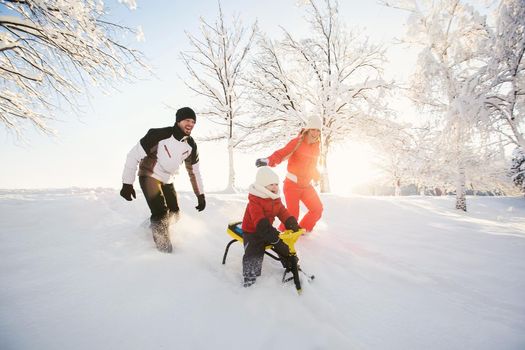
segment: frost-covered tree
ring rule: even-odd
[[[118,79],[128,79],[133,76],[133,67],[144,67],[141,53],[125,45],[123,34],[141,32],[108,21],[104,1],[84,0],[73,0],[69,1],[57,0],[0,0],[0,123],[22,137],[25,124],[31,124],[44,133],[53,134],[50,122],[56,118],[56,113],[64,101],[72,108],[76,109],[75,97],[86,91],[87,82],[100,86]],[[135,0],[123,1],[132,9],[136,7]]]
[[[408,137],[403,148],[405,155],[405,161],[406,176],[405,183],[410,183],[416,185],[419,193],[423,195],[427,188],[435,189],[436,187],[440,187],[437,178],[440,170],[436,163],[435,140],[436,136],[432,127],[428,124],[419,126],[413,126],[404,130]]]
[[[305,73],[288,52],[283,47],[282,42],[271,39],[263,35],[258,35],[257,42],[257,51],[251,64],[252,71],[247,75],[246,84],[249,88],[251,103],[254,107],[254,112],[250,119],[250,125],[255,126],[250,136],[246,138],[243,146],[251,150],[258,150],[266,147],[268,141],[280,140],[284,141],[297,134],[298,130],[304,123],[307,117],[304,104],[306,91],[300,83],[304,81],[302,77]]]
[[[432,112],[439,119],[441,131],[440,150],[455,169],[456,208],[465,211],[467,209],[465,197],[469,147],[473,141],[475,126],[484,103],[482,91],[479,91],[479,70],[484,66],[486,58],[483,54],[488,43],[488,36],[485,18],[478,13],[475,8],[459,0],[442,0],[438,1],[423,0],[399,1],[394,5],[410,12],[408,23],[407,41],[422,48],[418,58],[411,91],[411,97],[420,107]]]
[[[378,156],[377,167],[383,171],[385,179],[385,185],[394,187],[394,196],[401,196],[401,188],[403,184],[408,184],[412,179],[412,171],[414,167],[413,163],[416,152],[412,137],[409,124],[403,124],[392,121],[387,125],[383,124],[376,127],[373,137],[367,137],[363,140],[370,144],[377,152]]]
[[[262,37],[259,41],[259,51],[253,63],[254,71],[248,82],[252,89],[251,100],[254,104],[255,119],[260,127],[254,130],[251,134],[260,133],[253,139],[285,143],[292,133],[296,134],[303,123],[312,114],[320,116],[323,122],[323,133],[320,162],[321,172],[321,192],[331,191],[328,180],[327,156],[333,144],[350,137],[370,131],[379,123],[388,110],[385,105],[384,95],[389,86],[383,79],[384,50],[381,46],[370,43],[364,33],[347,30],[338,16],[338,5],[336,1],[328,0],[317,1],[309,0],[304,2],[307,12],[306,18],[312,28],[304,39],[295,38],[288,30],[283,29],[284,39],[277,41]]]
[[[257,31],[257,22],[253,24],[249,30],[242,23],[238,17],[234,18],[232,24],[228,25],[225,21],[221,6],[219,1],[219,12],[217,20],[212,24],[201,18],[200,37],[187,33],[193,51],[181,52],[181,56],[193,81],[185,83],[191,90],[206,98],[207,108],[199,111],[219,126],[219,133],[207,139],[210,140],[227,140],[229,160],[229,174],[226,192],[235,192],[234,150],[242,143],[242,134],[239,130],[243,113],[240,99],[243,92],[243,87],[240,83],[244,67],[248,60],[247,56]]]
[[[504,136],[507,141],[525,150],[525,61],[524,57],[525,51],[525,0],[502,0],[496,12],[496,26],[491,45],[487,46],[491,58],[487,66],[485,74],[488,86],[487,99],[486,104],[490,112],[484,121],[494,131]]]
[[[467,158],[469,170],[468,186],[475,194],[479,192],[487,193],[500,194],[515,192],[507,176],[507,170],[508,164],[504,154],[503,148],[501,142],[494,142],[490,137],[486,140],[480,140],[481,146],[471,147],[471,156]],[[484,144],[488,142],[490,144]]]
[[[518,147],[513,151],[510,170],[509,170],[508,174],[511,178],[514,184],[521,192],[525,194],[525,153],[524,149]]]
[[[440,129],[433,126],[431,122],[419,126],[403,127],[394,132],[395,128],[390,128],[390,133],[381,137],[382,145],[376,146],[381,160],[379,164],[385,174],[386,183],[394,188],[394,195],[400,195],[401,186],[414,185],[421,195],[430,190],[437,192],[455,192],[454,180],[457,170],[456,161],[450,157],[450,150],[441,143],[446,142]],[[482,138],[477,132],[475,142],[471,142],[465,145],[463,150],[465,167],[468,171],[468,177],[466,178],[465,189],[475,193],[480,192],[511,193],[512,189],[507,178],[505,178],[505,161],[504,152],[500,142],[495,142],[490,138]]]

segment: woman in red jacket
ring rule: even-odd
[[[242,222],[243,238],[245,252],[243,258],[243,266],[244,286],[248,287],[255,283],[257,276],[261,275],[262,264],[266,245],[272,245],[274,251],[279,255],[284,268],[298,262],[295,256],[290,255],[289,247],[279,238],[279,232],[273,226],[274,218],[278,217],[280,221],[284,224],[286,228],[294,231],[298,231],[298,225],[295,217],[290,214],[282,203],[279,194],[278,175],[270,168],[265,166],[258,169],[256,176],[256,181],[249,188],[248,202]]]
[[[321,179],[317,166],[320,150],[320,139],[322,126],[322,122],[320,118],[314,116],[309,119],[304,128],[298,136],[290,141],[286,146],[276,151],[270,156],[266,158],[257,159],[256,164],[258,166],[266,165],[273,167],[288,159],[287,169],[287,173],[283,188],[287,208],[291,214],[297,218],[299,217],[299,203],[303,202],[308,211],[299,223],[300,227],[304,228],[308,232],[312,231],[317,222],[322,217],[323,206],[317,193],[311,183],[313,181],[317,182]]]

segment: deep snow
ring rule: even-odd
[[[241,286],[242,245],[232,245],[226,265],[221,265],[222,254],[229,239],[225,231],[227,223],[242,218],[247,194],[207,194],[207,209],[200,214],[195,210],[196,200],[192,193],[180,193],[183,216],[171,229],[174,254],[163,254],[156,251],[147,228],[147,210],[143,196],[128,204],[112,189],[73,189],[55,190],[0,190],[0,349],[389,349],[525,349],[525,198],[468,197],[469,213],[459,213],[453,209],[454,197],[346,197],[322,195],[325,211],[322,221],[313,233],[300,239],[296,246],[304,270],[317,276],[313,283],[304,282],[303,294],[298,296],[292,284],[283,285],[280,281],[282,270],[277,262],[265,258],[262,276],[253,287],[246,289]]]

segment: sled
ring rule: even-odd
[[[306,274],[297,264],[297,259],[293,259],[294,263],[292,267],[285,269],[282,280],[283,283],[293,280],[299,295],[301,292],[301,285],[299,277],[299,272],[304,274],[309,282],[313,280],[315,276]],[[226,259],[231,245],[236,242],[243,243],[243,239],[242,222],[235,222],[228,225],[227,229],[227,233],[232,239],[226,246],[222,262],[223,266],[226,262]],[[300,236],[305,233],[304,229],[297,230],[299,231],[286,230],[280,233],[279,237],[284,243],[288,245],[291,255],[296,256],[296,251],[294,245]],[[282,260],[276,255],[269,252],[268,250],[274,250],[272,245],[265,246],[265,254],[275,260],[280,261]],[[286,275],[292,272],[292,276],[287,278]]]

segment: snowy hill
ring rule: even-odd
[[[317,276],[311,284],[304,282],[303,294],[299,297],[291,284],[283,285],[280,281],[282,270],[276,262],[265,258],[263,274],[254,287],[246,289],[241,286],[241,266],[242,246],[232,245],[226,266],[220,263],[228,237],[225,232],[227,222],[241,219],[247,195],[209,194],[207,210],[199,214],[195,209],[196,201],[192,193],[180,194],[183,217],[171,228],[174,254],[163,254],[156,251],[147,228],[147,208],[142,197],[131,203],[123,201],[113,189],[70,189],[63,190],[22,191],[0,190],[0,349],[389,349],[525,349],[525,199],[519,198],[469,197],[469,212],[465,214],[453,210],[453,198],[408,197],[398,198],[321,196],[326,210],[319,227],[296,245],[303,269]]]

